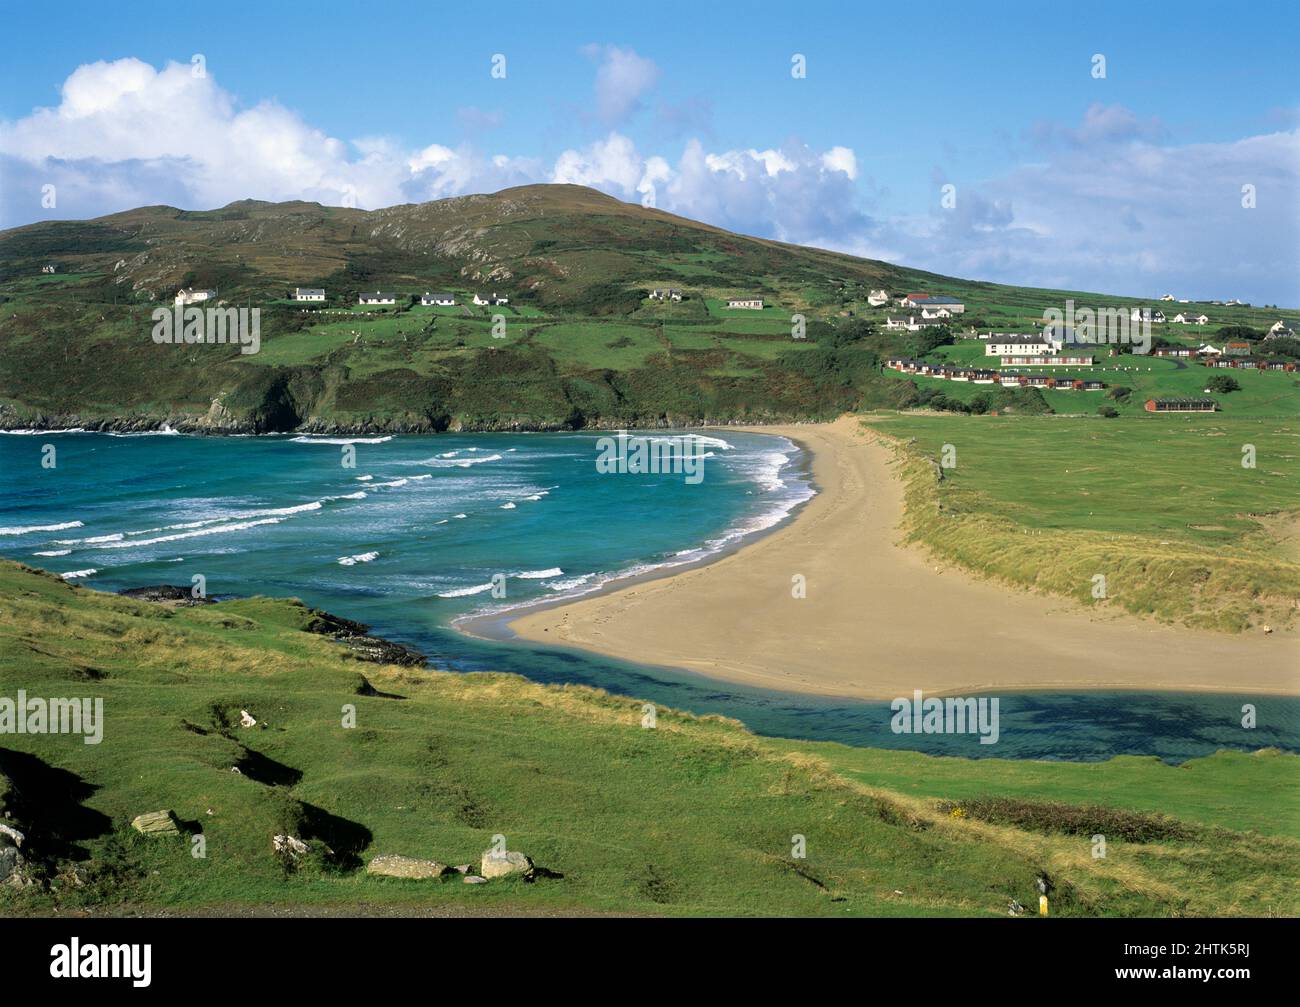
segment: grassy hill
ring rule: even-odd
[[[1019,586],[1060,594],[1094,607],[1118,606],[1129,612],[1203,628],[1232,631],[1294,625],[1300,587],[1300,555],[1294,505],[1300,490],[1300,457],[1293,425],[1275,418],[1233,414],[1161,416],[1140,413],[1114,418],[1023,417],[880,414],[870,422],[898,446],[907,493],[905,527],[908,538],[971,570]],[[1107,602],[1092,597],[1093,576],[1101,570],[1107,574]],[[946,444],[955,450],[955,464],[936,479],[936,466]],[[1242,467],[1245,445],[1255,448],[1256,466]]]
[[[0,735],[0,817],[27,834],[25,851],[43,884],[20,890],[0,885],[0,913],[197,910],[313,912],[339,906],[373,912],[627,912],[653,914],[944,915],[1007,916],[1010,901],[1035,906],[1034,877],[1045,870],[1056,886],[1051,910],[1057,915],[1294,915],[1299,909],[1300,828],[1293,800],[1300,759],[1275,752],[1218,755],[1172,767],[1153,759],[1118,759],[1088,766],[951,759],[757,738],[733,721],[660,709],[655,729],[642,728],[642,703],[584,688],[539,686],[505,674],[460,675],[367,663],[319,632],[321,617],[295,602],[257,598],[181,609],[94,592],[12,563],[0,565],[0,696],[102,696],[106,721],[99,746],[68,735]],[[496,834],[559,877],[497,879],[481,885],[371,877],[362,866],[381,853],[428,857],[450,864],[475,863]],[[127,825],[138,813],[173,810],[184,835],[142,836]],[[294,863],[272,850],[277,833],[304,839],[313,849]],[[806,859],[791,856],[795,835],[806,837]],[[1095,833],[1106,835],[1106,856],[1093,857]],[[341,723],[347,704],[356,706],[355,728]],[[239,727],[241,709],[257,717],[257,727]],[[206,856],[191,855],[201,834]]]
[[[1002,328],[1022,327],[1071,297],[1081,304],[1148,303],[1069,291],[1044,291],[953,279],[850,256],[742,236],[575,186],[544,185],[371,211],[295,203],[240,202],[202,213],[150,206],[85,222],[50,222],[0,233],[0,426],[155,426],[223,430],[408,430],[548,428],[827,418],[860,406],[903,407],[917,400],[916,383],[880,372],[878,362],[907,343],[876,328],[888,312],[865,303],[871,288],[951,294],[968,302],[967,323]],[[253,356],[223,345],[155,345],[150,312],[183,285],[214,289],[225,304],[260,307],[262,349]],[[1265,327],[1295,311],[1208,307],[1212,323]],[[330,302],[322,309],[294,304],[286,296],[297,286],[325,287]],[[400,294],[393,308],[361,310],[356,295],[380,288]],[[417,294],[442,289],[458,295],[455,308],[419,307]],[[723,298],[740,293],[764,297],[763,311],[728,310]],[[667,304],[646,299],[650,288],[679,286],[687,297]],[[511,298],[506,308],[473,307],[472,294],[496,292]],[[1291,403],[1296,400],[1294,375],[1265,374]],[[791,318],[806,317],[806,337],[793,338]],[[1033,412],[1044,400],[1032,394],[1022,407]],[[493,314],[505,316],[505,332],[493,330]]]

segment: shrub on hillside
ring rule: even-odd
[[[1240,385],[1234,377],[1220,374],[1212,376],[1208,381],[1206,387],[1208,391],[1217,393],[1226,394],[1235,391],[1240,390]]]
[[[940,810],[949,815],[957,808],[964,813],[960,816],[1036,832],[1089,836],[1100,834],[1107,838],[1141,843],[1174,840],[1187,840],[1197,837],[1201,830],[1194,826],[1161,814],[1138,812],[1092,805],[1080,806],[1057,802],[1032,801],[1006,797],[983,797],[969,800],[941,803]]]
[[[903,341],[904,350],[907,355],[920,359],[940,346],[952,344],[954,340],[952,333],[947,326],[932,326],[920,330]]]
[[[1262,339],[1265,333],[1245,325],[1231,325],[1219,328],[1215,335],[1217,340],[1226,341],[1244,340],[1255,341]]]
[[[1260,348],[1270,356],[1294,359],[1300,359],[1300,339],[1289,337],[1270,339]]]
[[[1114,418],[1119,416],[1119,411],[1113,406],[1104,404],[1098,408],[1098,414],[1106,418]]]

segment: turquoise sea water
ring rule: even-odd
[[[725,431],[696,436],[706,475],[695,485],[679,474],[646,475],[597,473],[598,434],[487,434],[384,438],[216,437],[50,433],[0,436],[0,553],[106,591],[162,583],[185,585],[202,574],[209,595],[285,595],[372,625],[377,634],[416,646],[439,668],[512,671],[542,682],[580,682],[678,708],[735,716],[760,733],[975,757],[1099,759],[1122,753],[1155,755],[1175,762],[1223,748],[1300,747],[1300,699],[1143,693],[1001,694],[998,744],[981,746],[974,735],[902,735],[891,732],[889,704],[783,694],[713,682],[691,674],[516,643],[471,639],[449,627],[458,616],[595,590],[610,579],[703,559],[779,522],[811,494],[802,451],[782,438]],[[1259,727],[1245,731],[1239,723],[1243,702],[1257,705]],[[40,465],[45,444],[57,450],[55,468]],[[355,468],[344,467],[345,451],[355,451]]]

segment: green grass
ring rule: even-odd
[[[1105,571],[1109,599],[1129,611],[1211,628],[1239,630],[1264,622],[1285,626],[1294,616],[1293,598],[1300,594],[1300,567],[1272,533],[1266,516],[1288,521],[1300,496],[1300,447],[1294,429],[1284,420],[1223,415],[1073,420],[1061,417],[985,417],[905,415],[873,418],[873,425],[897,441],[907,457],[908,535],[974,571],[1091,602],[1092,575]],[[938,483],[925,459],[938,459],[946,444],[953,446],[956,462]],[[1245,445],[1254,445],[1256,468],[1242,467]]]
[[[0,912],[70,912],[85,907],[311,911],[312,907],[349,905],[701,915],[1005,915],[1009,899],[1032,905],[1036,873],[1047,869],[1058,884],[1055,915],[1296,914],[1300,845],[1294,833],[1295,756],[1218,756],[1175,770],[1154,760],[1124,759],[1093,766],[972,762],[761,739],[729,720],[660,709],[656,730],[641,728],[641,702],[579,687],[542,687],[505,674],[462,675],[364,664],[324,637],[302,632],[311,615],[295,603],[257,598],[189,609],[171,609],[76,588],[50,575],[0,563],[0,695],[101,696],[105,711],[104,742],[93,747],[72,736],[6,735],[3,748],[33,755],[34,765],[0,751],[0,810],[25,826],[34,858],[60,840],[77,844],[86,885],[0,892]],[[1094,860],[1081,837],[959,819],[941,804],[974,796],[1037,796],[1162,810],[1186,820],[1184,839],[1112,843],[1106,860]],[[383,852],[475,863],[496,834],[564,878],[472,885],[372,878],[358,865]],[[138,813],[168,808],[206,842],[206,858],[193,858],[190,840],[139,837],[126,824]],[[329,844],[336,854],[287,870],[272,853],[272,835],[286,831]],[[8,787],[51,772],[55,776],[15,797]],[[358,694],[363,674],[379,690],[403,699]],[[806,837],[807,860],[791,859],[794,835]],[[237,727],[241,708],[259,718],[256,728]],[[356,727],[340,724],[347,703],[356,707]]]

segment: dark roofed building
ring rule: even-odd
[[[1218,409],[1218,402],[1212,398],[1198,397],[1175,397],[1171,398],[1154,398],[1146,400],[1145,409],[1149,412],[1212,412]]]

